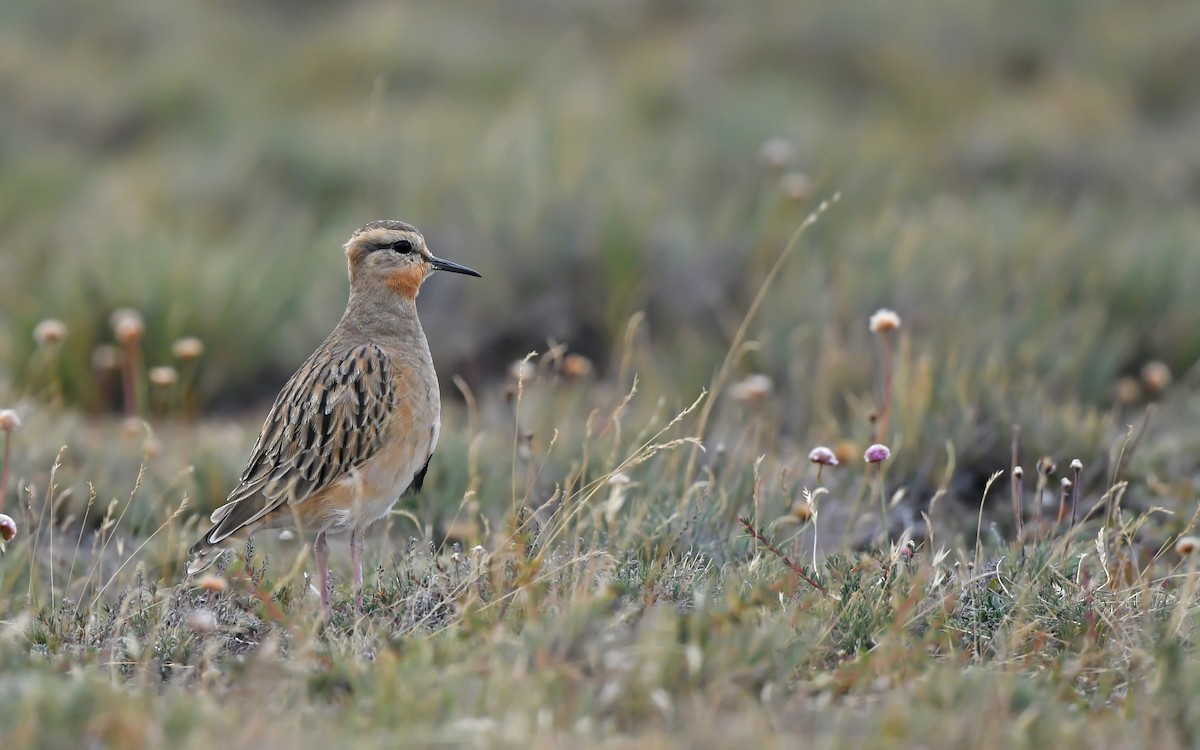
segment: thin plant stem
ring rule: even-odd
[[[1020,495],[1022,490],[1021,486],[1023,475],[1018,463],[1019,457],[1019,448],[1020,426],[1014,424],[1012,432],[1010,472],[1010,483],[1016,531],[1019,542],[1023,544],[1023,500]]]
[[[1014,481],[1016,502],[1016,509],[1017,537],[1018,543],[1022,548],[1022,553],[1024,546],[1024,531],[1023,516],[1024,512],[1023,495],[1023,478],[1018,475],[1014,477]]]
[[[1037,473],[1038,477],[1035,486],[1035,496],[1034,500],[1037,511],[1037,544],[1041,542],[1044,536],[1044,506],[1043,499],[1046,486],[1045,476],[1039,469]]]
[[[59,365],[58,349],[57,345],[50,345],[45,348],[45,359],[47,370],[51,385],[51,399],[56,407],[61,408],[65,407],[65,401],[64,390]]]
[[[137,345],[132,343],[122,346],[122,379],[126,413],[126,417],[137,417],[139,412],[137,378],[136,372],[137,368]]]
[[[846,522],[841,541],[844,547],[847,535],[852,531],[857,521],[862,504],[869,490],[870,484],[869,480],[860,483],[859,490],[851,507],[851,511]]]
[[[812,507],[813,539],[812,562],[812,568],[816,570],[817,564],[818,532],[818,512],[816,508],[815,498],[811,503]]]
[[[808,584],[822,593],[827,593],[826,588],[812,577],[812,574],[801,565],[793,561],[773,544],[765,534],[757,529],[743,515],[739,514],[738,519],[757,542],[762,544],[765,548],[780,559],[790,569]]]
[[[788,240],[765,277],[747,311],[708,390],[711,395],[702,406],[698,419],[696,434],[703,438],[717,396],[723,389],[730,375],[736,358],[741,350],[743,341],[748,334],[752,322],[763,304],[775,278],[798,246],[800,239],[809,227],[816,223],[824,212],[841,198],[841,193],[836,193],[831,199],[823,202],[805,218]],[[695,476],[697,454],[693,451],[689,457],[684,474],[683,487],[690,487]],[[685,503],[690,495],[685,495]]]
[[[4,449],[2,465],[0,468],[0,512],[3,511],[6,497],[9,465],[11,433],[5,432]]]
[[[1077,514],[1080,491],[1080,486],[1081,468],[1074,468],[1074,480],[1072,489],[1071,522],[1070,528],[1073,530],[1077,521]]]
[[[879,495],[882,515],[882,534],[884,542],[888,542],[890,535],[890,529],[886,497],[883,491],[883,473],[882,464],[876,466],[877,475],[876,478],[876,488]]]
[[[893,387],[892,356],[890,340],[887,332],[882,332],[880,337],[883,352],[884,366],[884,391],[883,402],[879,421],[877,426],[876,441],[880,443],[885,442],[890,414],[890,407]]]

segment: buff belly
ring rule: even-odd
[[[396,441],[375,455],[365,464],[318,496],[308,499],[295,508],[305,526],[314,531],[336,533],[365,527],[385,517],[427,462],[436,442],[438,427],[437,422],[424,440],[408,442]]]

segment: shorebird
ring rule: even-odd
[[[236,539],[269,528],[291,528],[316,535],[313,545],[323,617],[330,618],[327,534],[349,531],[356,608],[362,605],[364,533],[368,526],[385,516],[403,494],[420,490],[440,433],[440,393],[428,343],[417,315],[416,298],[423,282],[436,270],[481,276],[470,268],[432,256],[419,230],[399,220],[372,221],[356,231],[345,245],[351,290],[344,315],[332,332],[283,387],[270,410],[239,481],[224,504],[210,516],[212,526],[191,549],[190,575],[202,570],[216,558],[211,554]]]

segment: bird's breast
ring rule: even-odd
[[[425,373],[408,372],[396,410],[390,416],[384,429],[380,449],[367,461],[345,479],[346,501],[343,505],[346,512],[334,526],[365,526],[383,518],[412,483],[416,475],[426,464],[435,448],[440,429],[440,400],[436,378],[431,369]]]

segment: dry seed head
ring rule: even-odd
[[[1172,381],[1173,377],[1170,368],[1160,360],[1152,360],[1144,365],[1141,372],[1141,380],[1147,391],[1153,394],[1160,394],[1165,391]]]
[[[204,352],[204,344],[198,337],[185,337],[177,340],[172,344],[172,353],[178,359],[186,361],[195,360],[202,356]]]
[[[208,592],[221,593],[227,590],[228,586],[228,581],[223,577],[209,574],[202,577],[196,581],[196,585],[201,589]]]
[[[736,402],[742,404],[757,404],[767,397],[772,392],[773,386],[771,378],[763,374],[753,374],[730,386],[729,395]]]
[[[1019,483],[1023,478],[1023,468],[1019,465],[1014,467],[1012,471],[1012,475]]]
[[[890,450],[886,445],[880,444],[873,444],[864,452],[864,460],[868,463],[880,463],[890,458]]]
[[[67,327],[60,321],[56,319],[45,319],[36,325],[33,332],[33,337],[35,341],[39,346],[44,347],[55,345],[60,343],[66,338],[67,332]]]
[[[1070,490],[1074,483],[1069,478],[1065,476],[1061,478],[1060,483],[1064,492]]]
[[[9,516],[5,514],[0,514],[0,538],[5,542],[11,541],[17,534],[17,527],[14,520]]]
[[[792,142],[783,137],[776,136],[768,139],[761,144],[759,151],[759,158],[764,164],[772,169],[781,171],[789,165],[796,157],[796,149]]]
[[[792,516],[800,522],[805,523],[809,521],[814,515],[812,504],[807,500],[801,499],[796,501],[791,510]]]
[[[123,345],[130,345],[138,343],[144,334],[145,328],[144,321],[140,313],[130,308],[122,308],[113,312],[110,318],[110,323],[117,341]]]
[[[210,633],[216,630],[218,623],[216,615],[210,610],[205,608],[195,610],[188,615],[187,620],[187,624],[190,630],[194,632],[203,634]]]
[[[579,379],[589,376],[593,371],[593,365],[590,359],[581,354],[575,353],[570,353],[564,359],[562,365],[562,374],[569,379]]]
[[[1124,404],[1128,404],[1136,402],[1142,398],[1142,388],[1138,380],[1132,377],[1126,376],[1118,380],[1115,386],[1115,400],[1119,403]]]
[[[780,190],[786,199],[794,203],[803,204],[808,202],[812,194],[812,186],[811,181],[805,174],[798,172],[789,172],[780,177]]]
[[[827,447],[823,446],[817,446],[811,450],[808,457],[810,462],[823,465],[835,466],[839,464],[839,460],[834,451]]]
[[[522,384],[529,382],[534,377],[536,369],[534,365],[527,359],[522,359],[514,362],[509,369],[509,377],[517,383]]]
[[[882,334],[891,331],[898,330],[901,326],[901,318],[897,313],[889,309],[881,308],[871,315],[869,321],[869,328],[872,333]]]
[[[21,425],[21,420],[18,413],[12,409],[4,409],[0,411],[0,431],[6,433],[10,433],[18,429]]]
[[[1195,553],[1200,547],[1200,539],[1195,536],[1183,536],[1178,539],[1175,546],[1175,551],[1178,555],[1186,557]]]
[[[535,437],[534,433],[530,431],[526,431],[519,436],[518,443],[518,457],[523,461],[529,461],[533,459],[534,455],[534,443]]]
[[[615,472],[608,477],[607,482],[608,486],[621,487],[628,486],[632,481],[630,477],[623,472]]]
[[[1036,471],[1040,474],[1046,477],[1054,473],[1057,467],[1054,459],[1048,456],[1043,456],[1038,461],[1036,465]]]
[[[852,461],[858,452],[858,448],[852,441],[846,440],[842,440],[834,444],[833,450],[835,455],[840,464],[848,463]]]
[[[165,388],[169,388],[175,385],[178,379],[178,374],[175,368],[171,366],[157,366],[150,369],[148,375],[150,382],[157,387]]]
[[[127,417],[122,421],[121,431],[123,436],[127,438],[132,438],[137,436],[142,433],[143,429],[142,421],[137,417]]]
[[[1082,471],[1083,465],[1080,459],[1076,458],[1071,461],[1070,466],[1071,469],[1076,472]]]

